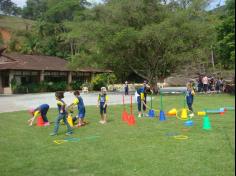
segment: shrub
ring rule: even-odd
[[[64,82],[58,82],[52,83],[54,82],[49,82],[47,86],[47,91],[53,92],[58,91],[63,91],[67,90],[67,82],[63,81]]]
[[[96,75],[91,81],[93,90],[100,90],[101,87],[106,87],[107,85],[107,81],[108,83],[107,79],[107,75],[105,74],[98,74],[100,75]]]
[[[12,87],[13,93],[19,94],[23,93],[27,93],[27,87],[22,85],[14,85],[16,86]]]
[[[93,87],[92,84],[93,83],[91,83],[85,82],[87,83],[83,83],[81,87],[82,88],[83,87],[87,87],[89,91],[91,91]]]
[[[73,81],[70,85],[73,90],[77,90],[81,89],[82,85],[82,83],[78,81]]]
[[[34,83],[23,85],[19,85],[14,82],[11,83],[13,83],[12,85],[13,93],[30,93],[47,92],[64,91],[68,90],[67,89],[67,82],[63,81],[64,82],[58,82],[54,83],[52,82],[48,82]]]
[[[115,75],[114,74],[110,74],[104,73],[106,74],[100,74],[95,76],[92,80],[92,82],[91,80],[93,90],[100,90],[101,87],[107,87],[108,84],[112,84],[116,83],[117,79]]]

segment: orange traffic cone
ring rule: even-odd
[[[129,118],[128,116],[129,116],[126,110],[125,106],[125,102],[124,95],[123,96],[123,108],[122,119],[124,122],[128,122]]]
[[[222,115],[224,115],[224,112],[220,112],[219,114]]]
[[[133,114],[131,114],[128,118],[128,125],[131,125],[129,126],[134,125],[135,125],[136,121],[135,122],[135,118]]]
[[[44,122],[42,117],[40,115],[37,119],[37,126],[44,126]]]
[[[128,113],[125,111],[123,111],[122,115],[122,119],[124,122],[128,121]]]
[[[136,120],[135,122],[135,118],[133,114],[132,107],[132,96],[131,94],[131,98],[130,111],[130,115],[128,117],[128,125],[130,125],[130,126],[135,124]]]

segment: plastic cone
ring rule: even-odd
[[[37,119],[37,126],[44,126],[44,122],[42,117],[40,115]]]
[[[185,109],[182,109],[181,115],[181,119],[185,120],[186,119],[187,121],[188,118],[187,109],[183,108]]]
[[[123,111],[122,115],[122,119],[124,122],[128,121],[128,113],[125,111]]]
[[[193,121],[189,120],[185,122],[184,125],[187,126],[193,126]]]
[[[150,118],[151,118],[155,117],[155,111],[152,109],[150,109],[148,115]]]
[[[165,121],[166,119],[164,111],[160,111],[159,121],[160,120],[161,121]]]
[[[67,121],[70,126],[73,127],[73,119],[71,115],[70,114],[67,118]]]
[[[135,118],[133,114],[132,114],[127,117],[129,117],[128,120],[128,125],[131,125],[129,126],[134,125],[135,125],[136,121],[135,122]]]
[[[177,110],[175,108],[171,109],[170,111],[168,111],[167,115],[171,116],[175,116],[177,114]]]
[[[210,130],[211,129],[211,125],[209,117],[206,115],[205,117],[204,115],[203,122],[203,129],[206,130]]]

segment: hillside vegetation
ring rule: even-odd
[[[0,28],[6,29],[10,31],[14,31],[15,33],[15,31],[24,30],[30,29],[34,23],[34,21],[26,19],[24,19],[19,17],[7,16],[0,15]]]

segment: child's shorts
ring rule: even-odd
[[[85,112],[86,114],[85,108],[81,108],[83,109],[79,109],[78,118],[83,119],[85,116]]]
[[[100,105],[100,114],[103,115],[101,114],[106,114],[107,110],[107,106],[104,107],[106,108],[102,107],[105,105],[101,104]]]

